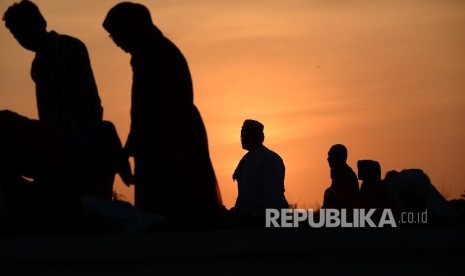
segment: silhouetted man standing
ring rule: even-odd
[[[253,120],[245,120],[241,130],[241,140],[242,148],[248,151],[240,161],[233,175],[233,180],[237,180],[238,184],[238,195],[234,209],[234,216],[239,224],[263,225],[265,214],[265,209],[270,208],[277,209],[288,208],[288,203],[284,195],[285,190],[284,186],[285,172],[285,167],[282,158],[276,153],[270,150],[263,145],[264,137],[264,125],[257,121]]]
[[[357,176],[347,163],[347,149],[344,145],[336,144],[331,147],[328,153],[328,160],[332,182],[330,187],[325,192],[323,206],[323,208],[355,208],[358,204],[358,194],[359,188]]]
[[[123,2],[112,8],[106,16],[103,25],[117,46],[131,54],[131,64],[133,71],[131,122],[130,132],[125,148],[130,156],[134,156],[135,166],[135,205],[146,211],[156,212],[165,215],[174,222],[187,225],[198,224],[209,224],[218,218],[220,207],[220,200],[217,192],[216,179],[209,155],[206,131],[199,112],[193,102],[193,90],[191,76],[186,60],[178,48],[153,24],[149,10],[141,4]]]

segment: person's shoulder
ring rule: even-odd
[[[351,166],[347,164],[345,164],[343,168],[343,170],[349,173],[355,173]]]
[[[357,175],[353,169],[347,164],[346,163],[345,170],[345,174],[350,176],[353,179],[358,182],[358,178]]]
[[[65,48],[70,49],[86,49],[86,47],[84,43],[79,39],[75,37],[65,34],[60,34],[54,31],[51,31],[50,34],[55,41],[55,43]]]
[[[174,51],[178,51],[180,52],[179,48],[177,46],[172,40],[165,36],[161,36],[160,38],[159,36],[157,40],[160,41],[160,44],[167,48],[169,48]]]
[[[334,170],[334,174],[338,176],[346,178],[349,177],[353,177],[357,178],[355,171],[347,164],[344,164],[344,165],[335,169]]]
[[[276,161],[282,163],[284,163],[283,160],[279,154],[272,150],[264,146],[261,147],[263,148],[261,148],[264,155],[266,155],[268,159]]]
[[[164,36],[159,40],[161,40],[161,44],[164,50],[165,54],[169,53],[172,56],[174,56],[186,62],[185,58],[182,52],[178,46],[171,40],[168,38]]]

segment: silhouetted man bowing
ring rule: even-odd
[[[233,180],[237,180],[238,184],[238,195],[234,209],[234,214],[235,218],[239,224],[263,225],[266,207],[275,209],[288,208],[288,204],[284,194],[285,190],[284,186],[285,172],[285,167],[282,158],[276,153],[270,150],[263,145],[264,139],[264,125],[257,121],[253,120],[245,120],[241,130],[241,140],[242,148],[248,151],[240,161],[233,175]]]
[[[54,231],[64,231],[65,220],[74,221],[74,212],[80,208],[80,200],[81,195],[94,194],[111,200],[113,189],[113,179],[116,172],[123,162],[130,179],[130,167],[123,155],[122,147],[114,127],[111,123],[102,121],[103,111],[85,45],[78,39],[52,31],[47,31],[47,23],[36,5],[30,1],[24,0],[10,6],[5,13],[3,19],[7,27],[22,47],[35,53],[30,74],[36,86],[36,96],[39,120],[33,120],[7,110],[0,111],[0,150],[3,154],[0,163],[0,185],[4,185],[8,217],[12,220],[11,225],[17,225],[17,229],[32,231],[36,227]],[[24,175],[34,180],[34,185],[24,178]],[[29,218],[33,223],[28,226]]]
[[[41,147],[48,147],[49,151],[66,152],[65,159],[55,160],[43,155],[32,163],[37,167],[47,163],[48,167],[66,165],[67,174],[59,179],[58,175],[64,173],[58,169],[50,173],[43,170],[36,170],[35,179],[41,178],[47,182],[73,182],[75,185],[65,185],[82,193],[95,193],[111,200],[113,180],[116,168],[120,166],[128,169],[129,163],[116,164],[115,159],[119,159],[121,146],[113,125],[109,122],[102,122],[103,111],[87,50],[84,44],[79,40],[71,36],[59,34],[54,31],[47,31],[47,23],[36,5],[30,1],[24,0],[10,6],[4,15],[3,19],[7,27],[22,47],[35,53],[35,57],[32,64],[31,74],[36,86],[36,94],[39,122],[33,120],[20,126],[24,132],[18,141],[23,138],[25,145],[21,147],[35,146],[34,151],[41,151]],[[10,121],[16,121],[11,113],[4,116]],[[122,176],[127,183],[131,181],[127,173]],[[31,159],[34,153],[30,152],[23,159]],[[17,121],[25,121],[19,116]]]
[[[216,179],[209,155],[206,131],[199,112],[193,102],[193,90],[190,72],[186,60],[178,48],[153,24],[149,10],[143,5],[126,2],[118,4],[109,11],[102,25],[108,31],[115,44],[131,55],[131,64],[133,71],[131,118],[130,133],[124,149],[135,159],[135,205],[146,211],[156,212],[165,215],[173,222],[187,225],[198,224],[209,224],[217,219],[220,208],[220,200],[217,192]]]
[[[75,38],[46,30],[47,24],[44,18],[35,4],[29,1],[23,1],[11,6],[4,15],[4,19],[6,26],[11,32],[15,38],[25,49],[35,52],[35,56],[32,66],[31,75],[36,85],[36,92],[38,112],[41,121],[50,124],[81,132],[87,132],[101,122],[103,111],[91,67],[86,47],[82,42]]]

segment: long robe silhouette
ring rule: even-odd
[[[111,35],[116,44],[132,55],[131,62],[133,73],[131,117],[131,126],[126,149],[135,159],[135,205],[143,210],[160,213],[175,222],[188,223],[210,223],[218,218],[220,203],[215,174],[210,160],[206,130],[199,112],[193,102],[193,90],[190,72],[186,61],[180,50],[153,25],[149,12],[142,4],[122,3],[111,9],[103,25]]]

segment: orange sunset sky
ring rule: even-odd
[[[210,153],[219,183],[224,203],[228,208],[234,205],[237,189],[231,175],[244,152],[240,144],[240,128],[244,119],[253,118],[265,124],[265,144],[283,157],[286,167],[286,195],[289,202],[306,209],[321,206],[324,190],[330,183],[326,152],[332,144],[343,143],[350,149],[348,162],[355,171],[358,159],[374,159],[381,163],[383,174],[392,169],[421,168],[427,173],[438,190],[449,198],[459,198],[465,187],[465,1],[443,0],[406,1],[281,0],[154,0],[142,1],[151,11],[154,22],[183,52],[189,64],[194,84],[195,103],[201,112],[208,132]],[[105,0],[82,0],[76,1],[36,0],[37,4],[48,22],[48,29],[79,38],[87,45],[104,110],[104,119],[113,121],[124,143],[129,129],[130,90],[132,74],[129,62],[130,56],[115,46],[101,25],[107,11],[119,1]],[[34,54],[22,48],[2,24],[0,31],[0,109],[9,109],[37,119],[34,86],[29,73]],[[132,201],[133,190],[125,187],[118,178],[115,184],[116,190]],[[0,0],[1,15],[15,1]]]

